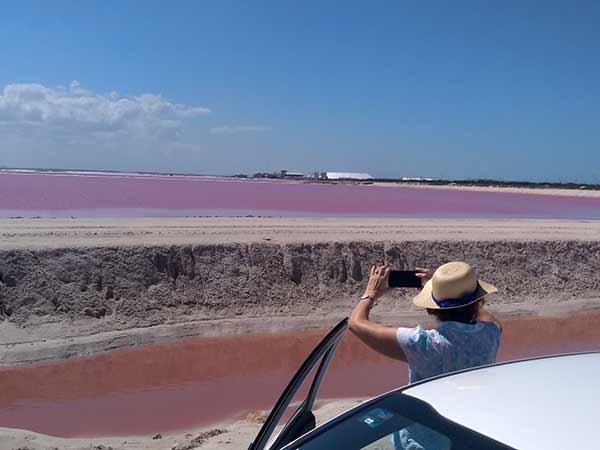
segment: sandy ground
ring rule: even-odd
[[[586,190],[586,185],[582,183],[579,189],[566,189],[538,187],[539,188],[531,188],[500,186],[468,186],[451,183],[443,185],[430,185],[414,183],[382,182],[375,182],[374,185],[388,187],[407,186],[428,189],[436,189],[468,191],[489,192],[517,193],[524,194],[536,194],[556,196],[583,197],[595,198],[600,197],[600,190]]]
[[[0,449],[5,450],[195,450],[246,449],[258,432],[267,414],[265,411],[256,411],[237,421],[225,422],[208,427],[161,435],[159,430],[154,436],[137,436],[98,438],[58,438],[22,430],[0,428]],[[321,401],[315,412],[318,425],[361,403],[364,399],[346,399],[342,400]]]
[[[443,219],[317,218],[216,218],[138,218],[116,219],[0,219],[0,250],[116,246],[139,246],[242,243],[272,243],[285,244],[296,243],[368,241],[487,241],[576,240],[600,240],[600,221],[522,220]]]

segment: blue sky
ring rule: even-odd
[[[225,174],[284,168],[299,170],[366,171],[381,177],[422,176],[450,178],[490,178],[600,182],[600,2],[481,2],[432,2],[222,1],[160,2],[107,1],[97,2],[3,2],[0,30],[0,166],[19,166],[171,171]]]

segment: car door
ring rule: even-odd
[[[347,318],[337,324],[313,350],[290,381],[275,405],[261,429],[247,450],[261,450],[265,449],[274,432],[276,426],[290,404],[295,395],[316,365],[319,364],[306,397],[292,415],[268,450],[277,450],[316,427],[315,417],[312,410],[317,393],[329,364],[348,326]]]

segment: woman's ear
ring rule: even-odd
[[[479,313],[484,304],[485,300],[483,298],[475,303],[475,306],[474,313],[476,317]]]

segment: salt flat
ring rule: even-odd
[[[347,242],[352,241],[500,241],[596,240],[600,239],[600,221],[560,220],[466,219],[336,218],[207,217],[203,218],[132,218],[96,219],[0,219],[0,249],[28,249],[117,246],[138,246],[270,242],[282,244],[333,241]]]

